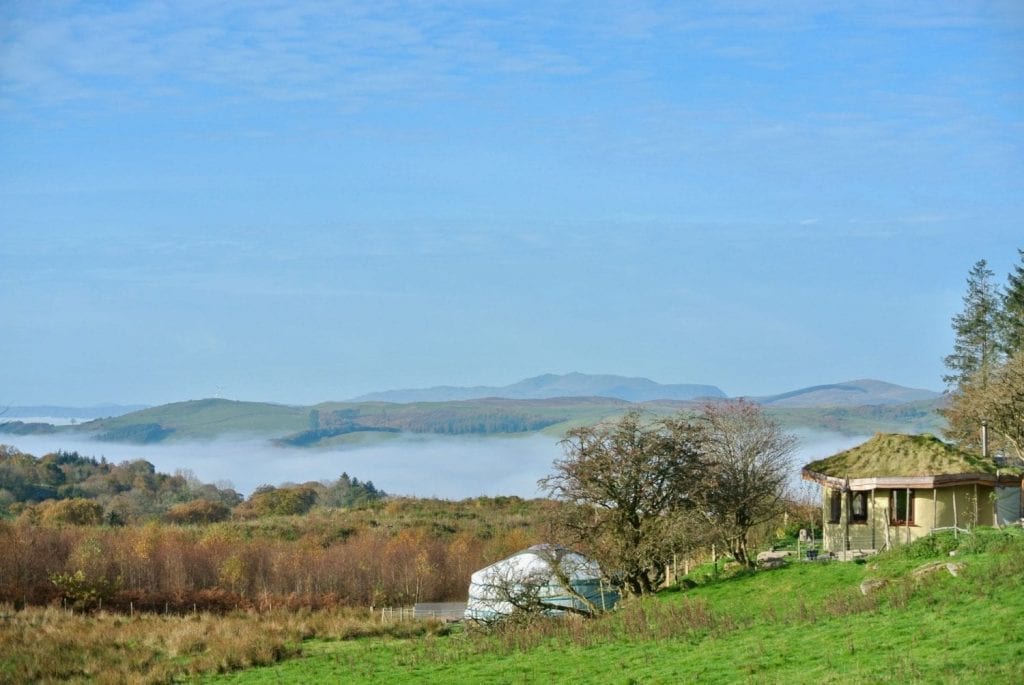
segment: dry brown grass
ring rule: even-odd
[[[71,682],[124,683],[164,683],[199,673],[224,672],[273,663],[299,653],[304,638],[344,639],[372,635],[407,637],[445,630],[441,624],[420,622],[380,624],[364,610],[240,612],[218,615],[200,613],[182,616],[141,613],[130,616],[109,613],[73,614],[56,607],[15,610],[9,605],[0,606],[0,683],[46,683]]]

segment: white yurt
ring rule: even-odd
[[[549,615],[560,615],[567,612],[590,613],[592,609],[611,610],[617,602],[620,596],[603,581],[601,570],[596,561],[558,545],[542,544],[533,546],[484,568],[472,574],[465,616],[468,621],[491,622],[513,613],[517,610],[540,611]],[[563,585],[563,580],[568,582],[570,590]]]

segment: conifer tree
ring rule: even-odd
[[[1005,290],[1002,296],[1002,308],[999,319],[1002,351],[1008,358],[1024,350],[1024,249],[1018,249],[1021,261],[1008,276]]]
[[[993,272],[988,268],[986,260],[982,259],[973,266],[967,278],[968,289],[963,299],[964,310],[953,317],[952,325],[956,334],[953,353],[947,356],[944,361],[951,374],[944,376],[944,381],[953,389],[962,388],[969,384],[984,388],[993,369],[1000,363],[999,331],[1000,325],[1000,295],[992,282]]]

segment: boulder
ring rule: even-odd
[[[869,578],[861,582],[860,589],[862,595],[866,596],[884,587],[888,584],[888,580],[877,578]]]

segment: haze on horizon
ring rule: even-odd
[[[0,405],[160,404],[203,396],[307,404],[395,388],[508,384],[538,374],[578,371],[717,385],[730,395],[760,395],[860,377],[938,390],[967,271],[985,257],[1001,282],[1023,246],[1024,8],[1019,2],[833,3],[620,3],[457,3],[143,2],[4,3],[0,18]]]

